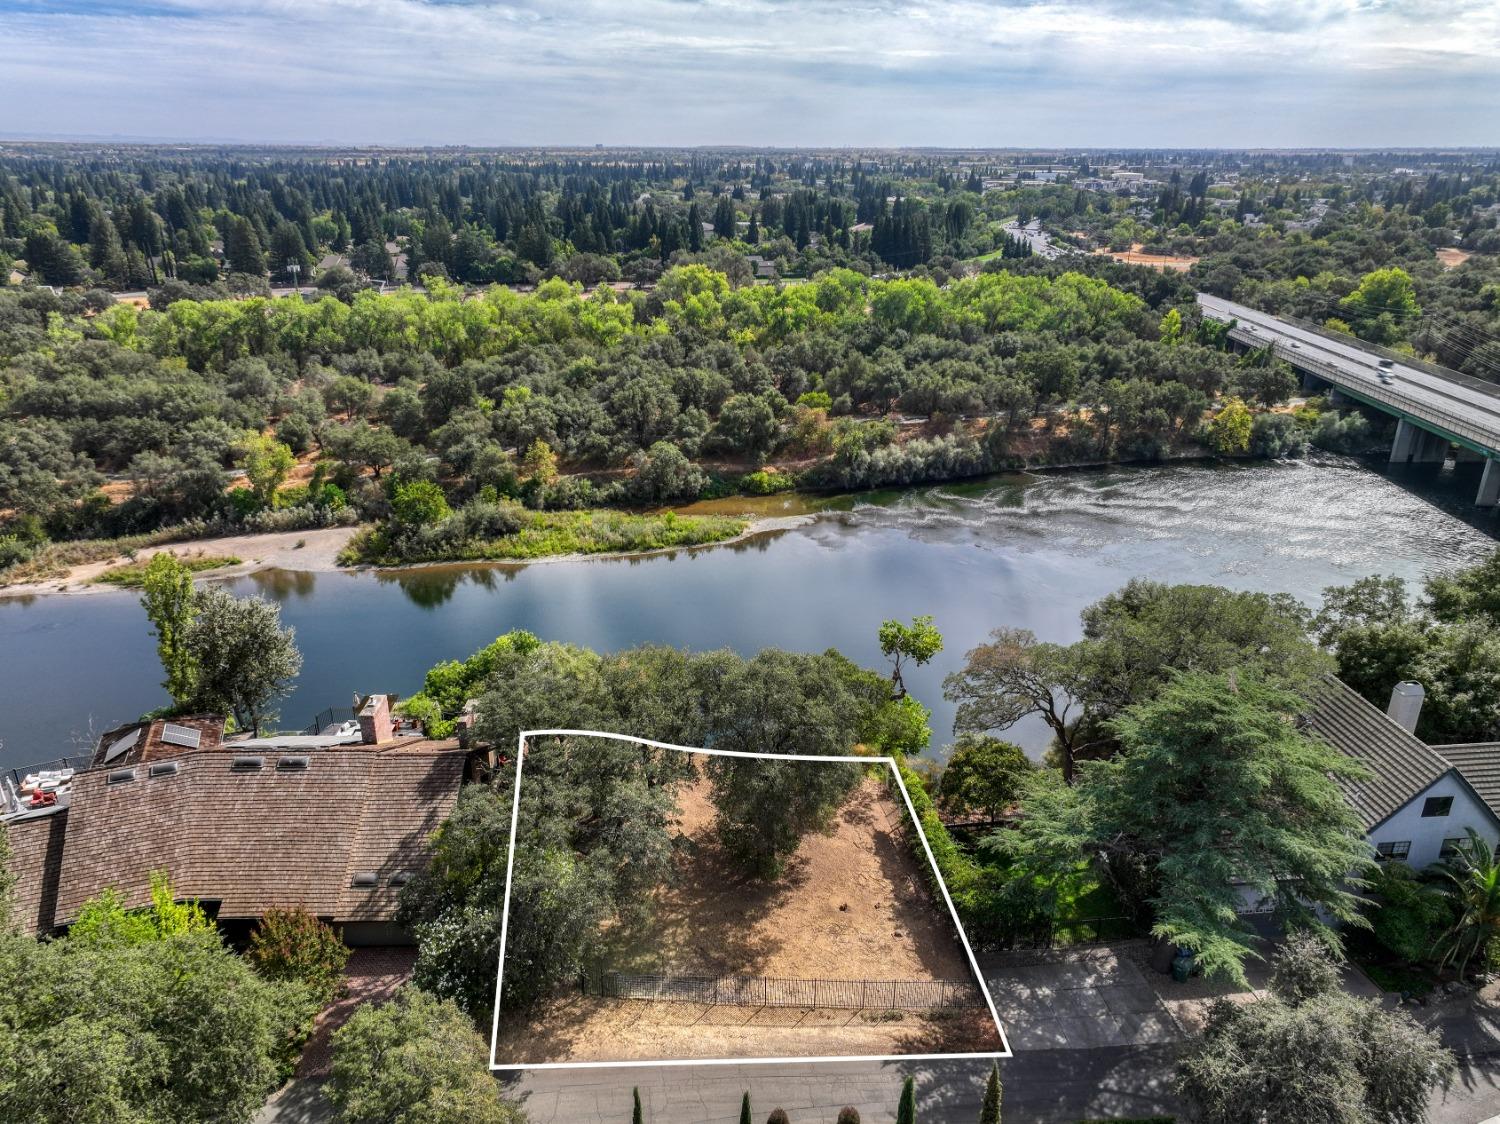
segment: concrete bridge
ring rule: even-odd
[[[1204,317],[1231,324],[1230,340],[1251,348],[1267,348],[1302,374],[1305,388],[1327,383],[1337,394],[1397,417],[1398,425],[1390,456],[1391,463],[1444,463],[1453,447],[1457,462],[1484,460],[1484,468],[1475,503],[1493,508],[1500,500],[1500,386],[1437,365],[1417,360],[1293,318],[1275,316],[1201,292],[1196,299]]]

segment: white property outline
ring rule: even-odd
[[[641,1068],[655,1066],[679,1066],[1000,1059],[1013,1057],[1008,1039],[988,988],[894,758],[886,756],[780,754],[681,746],[619,733],[573,729],[522,730],[519,735],[499,951],[489,1067],[492,1072],[585,1068]],[[713,756],[834,763],[882,763],[890,767],[948,910],[1003,1047],[1002,1051],[922,1054],[819,1056],[553,1062],[498,1064],[496,1058],[499,1019],[522,775],[529,737],[587,737],[626,742],[662,749]]]

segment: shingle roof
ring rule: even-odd
[[[1309,710],[1304,716],[1307,726],[1340,751],[1364,764],[1373,775],[1366,781],[1338,780],[1346,798],[1369,830],[1389,817],[1453,768],[1448,761],[1332,675],[1327,677],[1311,694]]]
[[[224,736],[225,720],[222,715],[195,715],[131,723],[107,732],[100,737],[96,747],[91,767],[97,768],[107,763],[112,768],[177,756],[193,748],[165,741],[163,735],[166,725],[170,723],[198,733],[200,749],[211,749],[221,745]],[[139,731],[130,746],[109,762],[104,761],[111,747],[121,740],[130,736],[133,731]]]
[[[1484,742],[1434,746],[1434,750],[1455,767],[1490,809],[1500,818],[1500,742]]]
[[[176,774],[151,777],[149,767],[138,765],[133,782],[109,784],[110,770],[90,770],[75,778],[57,893],[56,924],[72,921],[84,903],[108,885],[122,890],[130,907],[147,902],[151,871],[168,870],[179,896],[219,902],[220,918],[255,918],[273,906],[303,906],[313,913],[339,921],[391,919],[396,905],[391,875],[421,869],[428,851],[427,839],[453,809],[463,773],[464,751],[425,745],[381,752],[363,748],[321,750],[310,754],[256,752],[265,765],[249,772],[233,768],[238,754],[224,748],[176,754]],[[278,769],[278,761],[301,757],[310,763],[305,770]],[[353,887],[355,873],[376,872],[377,885]]]
[[[39,816],[14,820],[0,827],[5,832],[11,854],[8,869],[15,879],[12,918],[25,934],[33,936],[51,931],[68,813],[66,809]]]

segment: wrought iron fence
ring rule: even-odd
[[[928,1010],[984,1007],[983,995],[975,983],[959,980],[865,980],[795,979],[746,976],[715,976],[636,974],[600,972],[599,993],[608,997],[734,1006]]]

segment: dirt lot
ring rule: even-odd
[[[1446,269],[1453,269],[1462,264],[1472,256],[1471,252],[1451,247],[1436,249],[1436,256]]]
[[[1094,254],[1105,255],[1123,263],[1144,265],[1163,271],[1169,270],[1182,272],[1191,268],[1199,259],[1193,256],[1178,256],[1144,253],[1142,243],[1134,243],[1129,251],[1112,252],[1106,249],[1095,250]]]
[[[848,980],[968,980],[972,976],[945,905],[931,893],[901,834],[907,816],[879,779],[867,776],[843,804],[829,833],[806,836],[782,878],[771,884],[740,875],[719,848],[704,780],[686,788],[679,798],[679,855],[676,881],[657,892],[653,918],[644,930],[607,933],[601,943],[601,960],[609,969],[631,973],[759,976]],[[998,1037],[984,1009],[926,1016],[922,1013],[707,1005],[685,1002],[622,1000],[569,994],[558,997],[530,1015],[503,1020],[497,1060],[530,1062],[707,1057],[876,1055],[999,1049]]]

